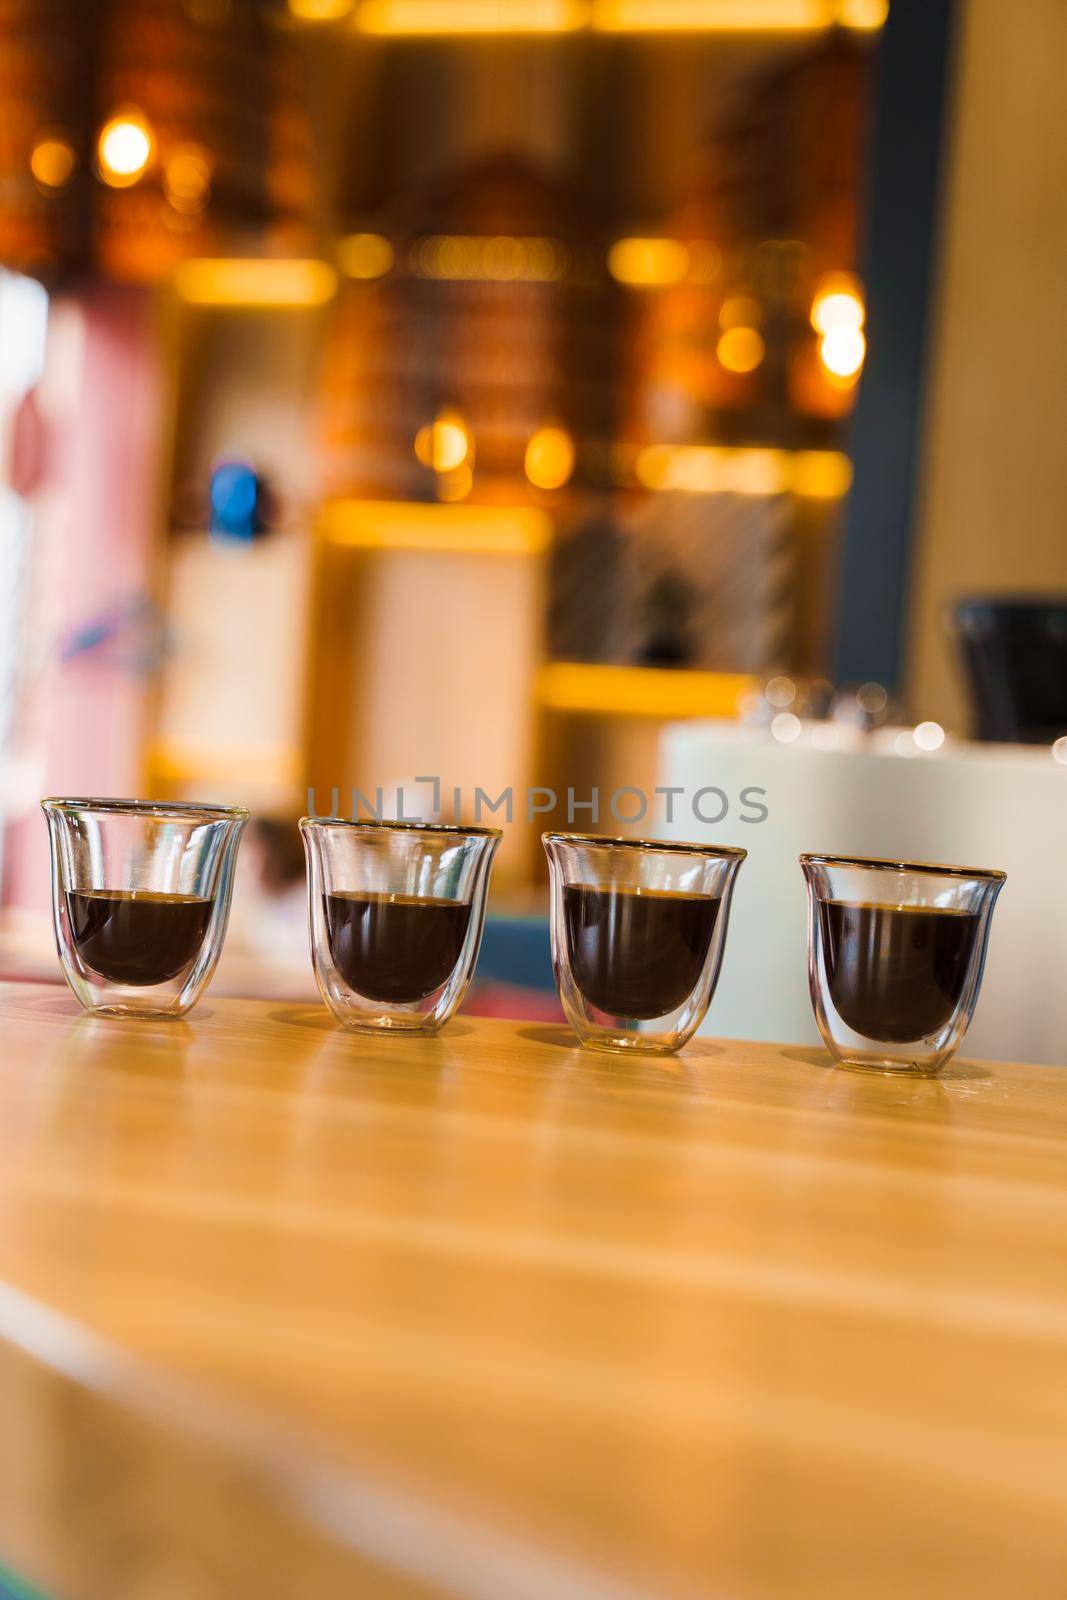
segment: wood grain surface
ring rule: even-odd
[[[940,1079],[908,1081],[840,1072],[815,1051],[699,1040],[673,1062],[582,1053],[566,1030],[459,1019],[435,1041],[366,1040],[337,1031],[324,1009],[207,998],[184,1024],[90,1020],[63,991],[11,985],[0,1000],[0,1561],[60,1600],[308,1600],[456,1596],[481,1600],[1062,1600],[1067,1593],[1067,1071],[954,1062]]]

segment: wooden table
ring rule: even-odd
[[[1067,1071],[956,1063],[937,1081],[900,1081],[834,1071],[812,1050],[701,1042],[671,1063],[581,1053],[565,1030],[460,1019],[435,1041],[363,1040],[337,1032],[323,1009],[208,998],[185,1024],[110,1023],[81,1016],[65,991],[15,985],[0,993],[0,1561],[66,1600],[345,1600],[457,1595],[472,1600],[964,1600],[1062,1600],[1067,1593]]]

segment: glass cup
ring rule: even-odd
[[[809,987],[818,1026],[828,1050],[840,1065],[862,1069],[932,1075],[939,1071],[955,1051],[971,1019],[980,987],[993,909],[1006,877],[1003,872],[888,860],[806,854],[799,857],[808,889]]]
[[[42,802],[50,834],[54,928],[61,967],[71,989],[88,1012],[117,1016],[179,1017],[190,1009],[216,969],[228,919],[238,844],[249,813],[244,809],[132,800],[51,798]]]
[[[314,971],[323,1000],[340,1023],[354,1029],[430,1035],[454,1014],[471,980],[480,944],[491,863],[501,837],[500,830],[435,824],[358,821],[305,817],[299,822],[307,856],[311,945]]]
[[[547,832],[542,839],[550,863],[552,956],[563,1010],[583,1045],[600,1049],[670,1053],[684,1046],[705,1016],[719,977],[734,881],[747,852],[742,849]]]

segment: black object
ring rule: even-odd
[[[981,740],[1026,743],[1050,743],[1067,732],[1067,596],[1060,598],[1034,598],[972,599],[959,602],[955,609],[955,623],[965,675],[971,693],[975,735]]]

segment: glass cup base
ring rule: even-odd
[[[444,1020],[437,1020],[432,1016],[409,1019],[392,1016],[375,1016],[357,1017],[350,1015],[341,1017],[331,1008],[331,1012],[345,1031],[369,1035],[400,1034],[411,1037],[428,1037],[437,1034],[445,1024]]]
[[[677,1054],[688,1041],[688,1037],[676,1039],[665,1039],[637,1034],[609,1031],[590,1033],[575,1025],[571,1017],[581,1047],[610,1054],[667,1056]]]
[[[878,1056],[838,1056],[834,1054],[833,1065],[839,1069],[871,1075],[889,1075],[897,1077],[911,1077],[932,1078],[939,1074],[949,1058],[935,1059],[929,1062],[904,1060]]]
[[[115,1003],[100,1005],[87,1004],[83,999],[83,1006],[89,1016],[147,1021],[157,1021],[161,1020],[170,1022],[182,1020],[191,1007],[167,1008],[156,1006],[141,1006],[133,1004]]]

